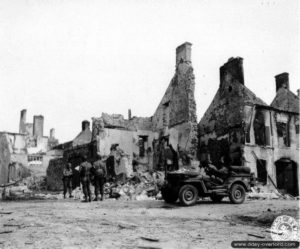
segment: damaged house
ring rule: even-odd
[[[93,147],[93,143],[91,143],[92,133],[90,127],[90,123],[87,119],[81,122],[81,130],[77,136],[71,141],[66,142],[58,145],[52,148],[60,152],[61,156],[50,160],[49,165],[47,169],[47,188],[50,190],[61,190],[63,186],[62,179],[63,170],[66,162],[71,163],[73,169],[79,165],[83,161],[83,156],[87,156],[89,158],[94,158],[95,156]],[[80,185],[80,180],[78,171],[74,171],[72,182],[73,186],[75,187]]]
[[[90,160],[94,160],[97,154],[102,156],[109,155],[112,145],[118,144],[128,158],[130,166],[134,155],[139,156],[139,162],[148,169],[155,169],[159,165],[161,152],[163,145],[163,140],[172,145],[174,149],[181,152],[196,157],[198,143],[197,130],[196,105],[194,97],[195,84],[192,64],[191,61],[191,43],[187,42],[176,48],[176,55],[175,74],[168,86],[166,91],[153,116],[149,117],[136,117],[131,115],[131,110],[128,111],[128,118],[124,118],[124,115],[102,113],[101,117],[96,117],[92,118],[92,132],[90,129],[90,123],[86,120],[82,122],[82,130],[74,140],[55,146],[54,149],[60,151],[63,156],[50,161],[47,171],[47,186],[49,190],[58,190],[62,189],[62,183],[61,179],[63,168],[66,162],[70,162],[73,169],[81,163],[85,154]],[[79,186],[80,182],[78,172],[74,170],[73,187]]]
[[[210,159],[213,164],[219,165],[222,156],[225,163],[248,166],[262,184],[272,187],[277,187],[281,192],[291,194],[295,196],[299,194],[298,178],[299,174],[299,97],[290,91],[289,86],[289,81],[287,73],[280,74],[275,77],[276,89],[276,95],[271,105],[268,105],[256,96],[245,86],[243,70],[243,58],[232,58],[220,68],[220,86],[212,102],[199,123],[199,151],[198,155],[201,162],[205,162]]]
[[[40,115],[33,117],[33,123],[26,123],[26,116],[27,112],[24,108],[21,112],[19,128],[19,133],[7,132],[0,132],[0,185],[12,181],[14,181],[21,178],[25,172],[33,171],[38,175],[45,175],[49,160],[57,156],[57,152],[51,148],[58,144],[58,140],[55,137],[55,129],[50,129],[50,137],[44,136],[43,132],[44,126],[44,117]]]
[[[176,65],[175,74],[170,83],[166,91],[153,116],[144,118],[131,116],[131,110],[129,110],[128,120],[121,115],[110,115],[103,113],[101,117],[97,118],[93,118],[92,133],[92,139],[98,153],[102,155],[109,155],[112,144],[118,144],[127,155],[132,156],[133,153],[139,156],[141,160],[151,165],[155,168],[158,163],[162,140],[163,137],[175,150],[179,149],[196,157],[197,146],[198,142],[197,137],[197,129],[196,106],[194,96],[195,84],[192,64],[191,59],[191,43],[187,42],[176,48]]]

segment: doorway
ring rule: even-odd
[[[297,164],[291,160],[286,158],[281,158],[281,159],[275,162],[276,170],[277,187],[281,193],[285,194],[286,193],[290,194],[293,196],[297,196],[299,195],[298,186]]]

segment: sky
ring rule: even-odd
[[[21,109],[27,109],[27,122],[33,122],[33,115],[44,115],[44,135],[48,136],[50,128],[55,128],[57,138],[62,142],[74,139],[81,130],[81,122],[86,119],[90,121],[92,117],[100,117],[102,112],[122,114],[126,117],[130,107],[133,116],[149,117],[153,115],[175,72],[175,48],[187,41],[192,43],[192,63],[194,68],[196,87],[195,96],[199,121],[212,100],[219,86],[219,68],[231,57],[244,57],[244,69],[245,85],[269,105],[275,95],[275,75],[285,72],[289,73],[291,90],[295,93],[299,86],[300,75],[299,68],[299,5],[300,1],[282,0],[180,0],[108,0],[0,0],[0,131],[18,132]]]

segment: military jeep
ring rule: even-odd
[[[207,174],[202,176],[199,172],[183,171],[166,172],[165,182],[161,190],[162,196],[165,202],[170,203],[174,203],[179,199],[180,203],[185,206],[193,205],[198,201],[199,197],[209,197],[214,202],[221,202],[224,197],[229,197],[232,204],[240,204],[244,202],[246,193],[250,191],[252,186],[255,184],[254,174],[249,172],[251,168],[239,166],[230,166],[228,172],[224,178],[222,179],[218,177],[218,172],[212,172],[208,169],[206,169]]]

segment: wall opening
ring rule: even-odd
[[[163,104],[163,126],[165,127],[169,126],[169,109],[170,101],[169,101]]]
[[[265,185],[267,182],[267,175],[266,160],[259,159],[258,158],[256,162],[257,168],[257,178],[258,182],[259,182]]]
[[[147,148],[148,142],[148,136],[139,136],[139,155],[140,157],[144,157],[145,155],[146,150],[148,147]]]
[[[288,123],[278,122],[276,124],[278,137],[279,141],[279,143],[284,145],[288,147],[290,146],[289,128],[289,127]]]
[[[255,115],[254,124],[254,129],[255,143],[258,145],[263,145],[261,146],[270,145],[270,130],[269,126],[265,126],[265,119],[264,114],[261,110],[257,110]]]
[[[297,164],[289,159],[285,158],[281,158],[281,159],[275,162],[276,168],[276,173],[277,187],[281,193],[285,194],[286,193],[290,194],[294,196],[298,196],[299,195],[298,186]]]

